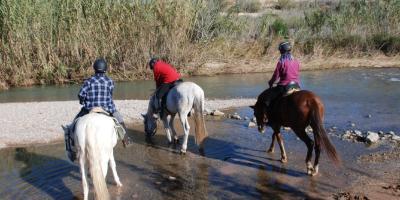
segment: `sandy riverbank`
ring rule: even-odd
[[[77,113],[80,108],[78,101],[58,101],[56,102],[40,102],[18,103],[4,103],[0,104],[0,124],[2,124],[0,138],[0,148],[20,145],[49,143],[63,140],[63,131],[61,126],[69,123]],[[141,123],[142,120],[141,113],[146,113],[148,102],[147,100],[119,100],[115,102],[117,107],[123,116],[126,123],[130,126],[135,123]],[[254,103],[256,99],[231,99],[227,100],[206,100],[205,107],[207,109],[225,109],[233,107],[238,107],[250,105]]]

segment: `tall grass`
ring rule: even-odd
[[[359,52],[381,51],[389,55],[400,53],[400,0],[372,1],[363,0],[353,1],[337,1],[333,4],[320,5],[313,1],[309,4],[282,6],[278,14],[269,12],[255,17],[249,16],[239,16],[237,7],[227,10],[227,1],[215,0],[118,0],[113,1],[103,0],[37,0],[33,1],[13,0],[0,0],[0,87],[75,82],[80,81],[92,73],[91,64],[98,57],[105,57],[110,64],[110,75],[116,80],[126,80],[150,77],[151,73],[146,67],[147,62],[151,56],[158,56],[167,60],[184,72],[190,73],[191,68],[184,67],[187,63],[204,62],[215,59],[252,57],[257,58],[276,51],[276,45],[280,40],[289,39],[296,43],[296,53],[313,55],[317,49],[323,49],[325,54],[331,54],[338,51]],[[256,1],[249,1],[253,6],[258,10],[260,6]],[[278,1],[281,5],[288,4],[292,1]],[[234,1],[239,4],[246,1]]]

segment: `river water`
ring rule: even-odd
[[[369,147],[361,143],[351,143],[332,136],[347,129],[393,131],[400,134],[400,69],[346,69],[342,70],[328,70],[302,73],[302,87],[318,94],[324,102],[326,108],[325,127],[337,126],[337,130],[330,137],[343,160],[343,168],[336,168],[322,153],[320,173],[317,177],[306,176],[304,162],[306,150],[304,143],[298,140],[292,132],[283,132],[288,153],[289,161],[286,165],[279,162],[280,154],[278,147],[274,155],[265,153],[271,139],[271,128],[264,134],[259,134],[256,129],[247,127],[247,121],[207,117],[207,128],[210,135],[206,142],[204,156],[198,153],[193,137],[189,137],[188,152],[185,156],[177,153],[179,149],[167,145],[166,139],[161,128],[152,142],[146,142],[142,126],[129,124],[128,132],[134,139],[134,145],[124,150],[119,143],[115,149],[115,156],[117,163],[117,170],[124,186],[120,189],[116,187],[110,174],[108,176],[108,188],[113,199],[325,199],[356,184],[362,177],[364,181],[391,182],[384,175],[399,167],[398,162],[366,163],[358,161],[359,156],[378,152],[385,152],[393,148],[389,144]],[[0,151],[0,199],[65,199],[82,198],[82,193],[79,170],[77,166],[68,162],[65,157],[64,144],[59,144],[5,149]],[[266,87],[267,74],[246,74],[242,75],[227,75],[212,77],[195,77],[190,79],[203,87],[208,98],[255,97]],[[73,100],[80,86],[16,88],[0,93],[0,102],[68,100]],[[116,99],[146,99],[153,87],[150,81],[117,83]],[[252,116],[251,108],[237,108],[226,112],[237,112],[243,116]]]

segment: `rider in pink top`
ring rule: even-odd
[[[299,83],[300,83],[299,78],[299,73],[300,65],[298,60],[293,58],[291,54],[291,46],[289,42],[283,42],[279,44],[279,49],[281,56],[278,62],[275,70],[273,75],[268,83],[269,89],[268,98],[265,103],[268,105],[275,99],[285,93],[290,89],[295,88],[300,88]],[[273,87],[276,82],[277,86]]]
[[[297,59],[294,59],[292,55],[291,55],[289,50],[289,52],[282,54],[280,59],[277,64],[276,68],[272,77],[269,82],[269,86],[272,87],[275,82],[278,81],[277,85],[284,86],[285,86],[292,82],[299,84],[299,71],[300,65]]]

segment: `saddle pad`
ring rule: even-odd
[[[101,107],[95,107],[91,109],[90,112],[91,113],[99,113],[109,115],[111,115]]]

